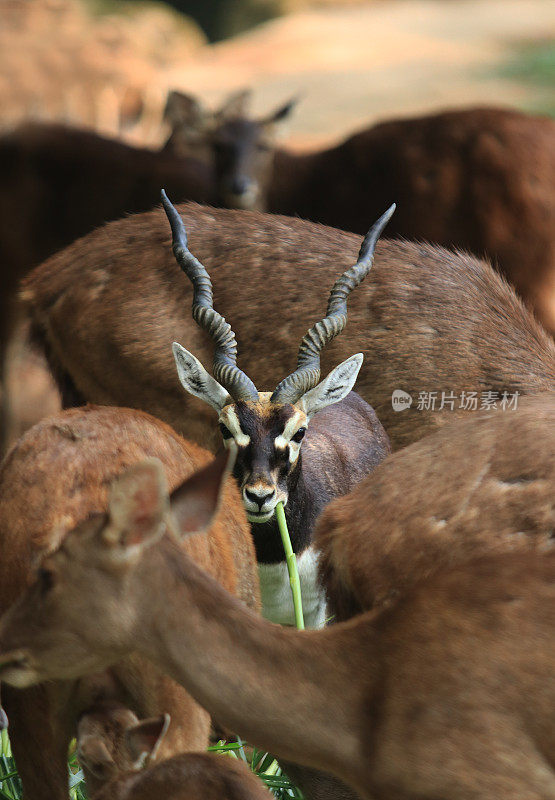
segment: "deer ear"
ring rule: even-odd
[[[6,714],[1,705],[0,706],[0,731],[1,731],[8,728],[9,723],[8,722],[8,718]]]
[[[252,95],[252,90],[247,88],[234,92],[228,96],[216,114],[219,119],[227,119],[241,117],[246,115]]]
[[[299,405],[309,418],[326,407],[345,398],[352,389],[355,383],[363,361],[363,354],[359,353],[351,357],[340,364],[323,380],[315,387],[304,394],[299,401]]]
[[[219,413],[224,407],[233,401],[226,390],[208,373],[196,357],[175,341],[172,348],[180,382],[187,391],[210,405]]]
[[[164,517],[169,507],[168,492],[165,474],[159,459],[152,458],[130,468],[112,483],[108,507],[109,521],[103,532],[104,540],[111,545],[118,545],[124,549],[140,545],[150,545],[160,537],[163,531]]]
[[[115,775],[117,768],[115,762],[101,737],[92,735],[85,737],[79,744],[77,754],[78,759],[82,766],[87,769],[96,777],[102,780],[107,780]]]
[[[297,96],[290,99],[287,103],[280,107],[261,122],[267,126],[273,126],[287,119],[299,101],[300,97]]]
[[[163,114],[164,120],[174,129],[178,128],[198,130],[204,126],[205,122],[205,113],[199,101],[191,95],[171,90],[168,94]]]
[[[126,745],[131,755],[132,759],[136,762],[142,762],[145,758],[150,760],[155,758],[161,743],[168,729],[170,722],[170,715],[166,713],[158,717],[144,720],[132,727],[127,729],[124,736]]]
[[[230,451],[218,456],[203,469],[195,473],[173,492],[170,499],[170,504],[172,515],[176,523],[178,533],[184,535],[201,532],[208,528],[217,512],[222,489],[226,475],[232,469],[235,458],[234,452]]]

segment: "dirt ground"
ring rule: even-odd
[[[555,2],[551,0],[385,0],[354,7],[316,9],[275,20],[232,40],[199,50],[194,61],[166,72],[160,83],[194,92],[214,103],[227,91],[249,85],[256,87],[254,109],[263,113],[290,96],[300,93],[302,101],[290,126],[288,143],[300,148],[309,148],[332,142],[373,121],[398,116],[407,116],[435,109],[476,104],[494,104],[530,108],[543,102],[549,89],[534,89],[494,74],[521,42],[555,36]]]

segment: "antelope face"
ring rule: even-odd
[[[219,417],[219,425],[225,447],[236,454],[234,474],[241,489],[243,502],[249,521],[255,523],[263,523],[270,520],[279,501],[286,505],[288,498],[288,486],[290,478],[295,473],[299,460],[300,449],[308,424],[307,414],[301,409],[289,404],[277,405],[270,401],[271,393],[259,393],[259,403],[241,401],[223,408]]]

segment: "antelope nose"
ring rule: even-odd
[[[275,493],[275,490],[262,494],[245,488],[245,495],[248,500],[256,504],[261,508],[263,507],[265,503],[272,499]]]
[[[251,181],[248,177],[243,175],[239,175],[233,179],[231,188],[233,194],[237,195],[241,195],[247,193],[251,186]]]

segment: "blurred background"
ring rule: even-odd
[[[265,112],[297,93],[302,98],[288,127],[288,145],[302,150],[334,142],[373,121],[451,107],[479,104],[503,105],[555,115],[555,2],[551,0],[269,0],[174,0],[170,3],[123,0],[0,0],[0,124],[5,131],[25,119],[60,121],[90,128],[107,135],[120,136],[130,143],[157,147],[168,137],[161,118],[168,89],[177,89],[197,95],[213,108],[233,89],[254,88],[253,112]]]

